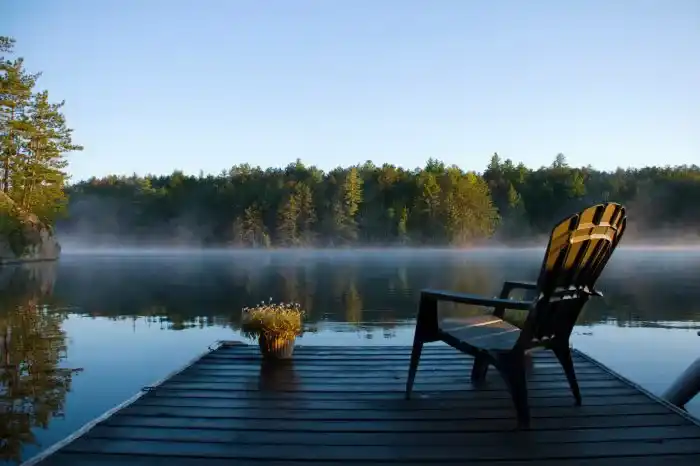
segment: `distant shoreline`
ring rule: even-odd
[[[469,252],[507,250],[523,250],[544,251],[546,243],[539,245],[487,245],[471,247],[429,246],[373,246],[325,247],[307,247],[285,248],[278,247],[264,248],[247,248],[218,246],[168,246],[164,245],[134,246],[129,245],[117,246],[76,247],[64,246],[61,255],[122,254],[126,255],[135,254],[146,254],[150,255],[163,253],[172,254],[215,253],[219,252],[232,253],[272,253],[349,252],[415,252],[427,253],[434,252]],[[667,246],[639,243],[618,246],[622,250],[648,250],[663,251],[700,250],[700,242],[695,243]]]
[[[27,263],[48,262],[54,262],[60,260],[57,256],[56,258],[37,258],[15,259],[6,259],[0,258],[0,266],[9,265],[14,265]]]

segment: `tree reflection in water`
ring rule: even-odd
[[[62,416],[66,394],[70,390],[72,375],[76,371],[58,366],[66,357],[66,338],[61,326],[65,317],[59,313],[49,312],[43,301],[51,296],[55,274],[55,264],[30,265],[3,267],[0,273],[0,461],[20,463],[23,446],[37,443],[33,432],[35,428],[47,428],[53,417]]]

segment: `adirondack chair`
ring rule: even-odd
[[[626,226],[625,207],[615,203],[606,203],[592,206],[563,220],[553,228],[537,283],[506,281],[498,298],[430,289],[422,290],[406,387],[406,400],[410,397],[423,346],[427,342],[441,341],[475,358],[471,375],[474,385],[483,381],[491,364],[497,369],[505,381],[514,402],[519,427],[526,428],[530,423],[525,366],[526,354],[535,348],[551,349],[563,368],[577,405],[581,405],[581,397],[574,369],[569,342],[570,334],[583,307],[591,296],[603,296],[593,287],[622,237]],[[461,319],[438,319],[437,301],[446,301],[494,308],[493,314]],[[503,320],[506,309],[528,310],[528,314],[521,329]],[[516,289],[534,290],[536,298],[530,301],[509,300],[510,292]]]

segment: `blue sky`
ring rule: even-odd
[[[700,1],[696,0],[510,0],[61,0],[3,0],[0,6],[0,32],[17,38],[17,51],[31,69],[44,71],[40,83],[56,99],[66,99],[66,115],[85,151],[71,155],[70,171],[75,181],[94,174],[168,173],[177,168],[189,173],[214,173],[243,162],[264,166],[283,166],[297,158],[325,169],[371,161],[410,167],[422,166],[430,156],[481,172],[493,151],[533,167],[547,165],[562,151],[572,165],[590,164],[603,169],[630,166],[700,163]]]

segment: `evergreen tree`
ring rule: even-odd
[[[262,213],[258,205],[255,203],[245,209],[243,223],[243,236],[244,244],[255,248],[258,247],[269,247],[271,243],[267,229],[264,224],[262,218]]]
[[[317,221],[313,194],[310,188],[307,184],[300,182],[295,187],[295,196],[298,207],[297,228],[301,244],[310,245],[314,243],[315,237],[314,226]]]
[[[363,181],[356,167],[352,167],[347,173],[343,184],[342,231],[344,238],[348,241],[353,241],[357,239],[358,235],[358,223],[356,218],[362,198],[362,189]]]
[[[21,57],[13,60],[0,55],[0,187],[6,194],[11,195],[12,179],[19,167],[18,160],[21,156],[21,152],[25,144],[22,137],[32,130],[26,114],[29,106],[33,88],[39,75],[27,73],[24,67],[24,61]],[[0,51],[12,54],[15,41],[7,37],[0,37]]]
[[[72,130],[67,127],[65,116],[61,112],[64,102],[50,103],[48,91],[33,92],[39,74],[30,74],[24,68],[24,61],[20,57],[14,60],[1,56],[0,61],[0,189],[14,200],[22,209],[36,214],[45,222],[52,222],[65,205],[64,185],[67,177],[65,153],[83,149],[72,141]],[[14,45],[14,39],[0,36],[0,52],[11,53]]]
[[[35,212],[42,218],[49,221],[64,207],[65,197],[63,188],[68,173],[64,171],[68,164],[63,154],[68,152],[82,150],[82,147],[72,143],[72,130],[67,128],[64,115],[60,111],[65,102],[55,104],[49,103],[47,90],[33,95],[29,117],[29,128],[27,136],[27,148],[19,162],[20,167],[15,182],[16,199],[24,209]]]
[[[284,246],[294,246],[299,244],[298,224],[300,211],[299,200],[298,196],[294,192],[290,192],[284,199],[279,208],[277,231],[278,243]]]

